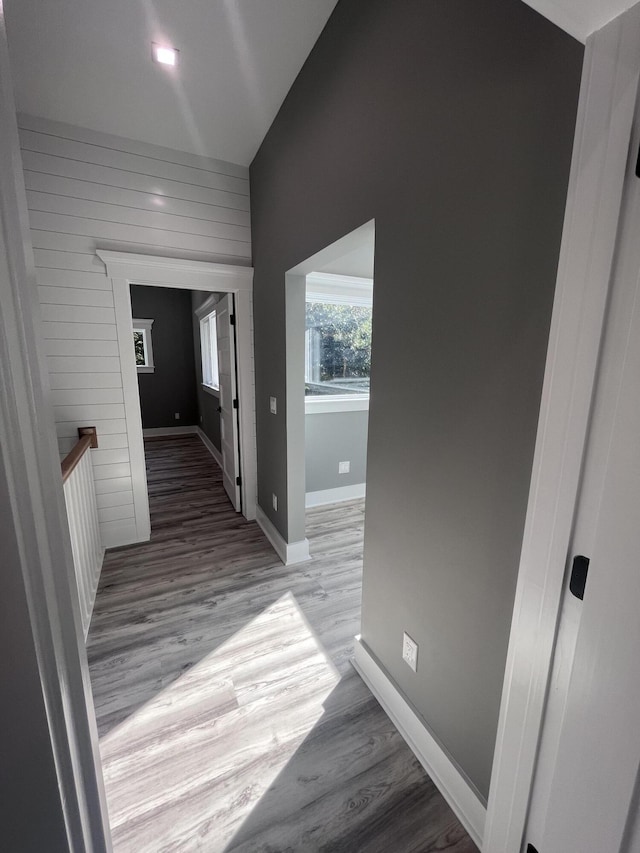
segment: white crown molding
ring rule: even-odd
[[[235,266],[210,262],[175,259],[158,256],[101,250],[97,249],[96,254],[105,264],[108,277],[128,279],[129,283],[171,281],[174,288],[193,289],[200,283],[210,283],[224,280],[228,289],[233,282],[233,290],[252,290],[253,282],[253,268],[246,266]]]
[[[194,312],[199,320],[201,320],[213,312],[220,299],[220,294],[212,293]]]
[[[373,279],[368,278],[344,275],[314,271],[306,275],[307,285],[323,285],[339,287],[350,287],[362,289],[363,291],[372,290],[373,286]]]
[[[331,302],[364,305],[371,305],[373,298],[373,280],[364,278],[318,272],[313,272],[306,275],[306,301]]]

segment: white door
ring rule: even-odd
[[[228,294],[216,304],[216,323],[218,355],[220,410],[221,445],[223,464],[223,477],[224,487],[236,511],[241,512],[240,473],[238,431],[238,405],[236,373],[235,337],[233,305],[233,294]]]
[[[639,777],[640,759],[640,181],[629,168],[619,246],[587,452],[569,563],[579,554],[591,559],[583,601],[566,590],[526,838],[541,853],[640,853]],[[639,150],[636,132],[634,151]]]

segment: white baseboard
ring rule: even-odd
[[[366,493],[366,483],[361,483],[352,485],[341,487],[310,492],[307,492],[305,498],[305,507],[307,508],[346,501],[365,497]]]
[[[354,667],[372,692],[448,803],[477,846],[481,849],[486,817],[486,808],[476,791],[451,758],[430,733],[422,721],[366,648],[358,637],[356,637]]]
[[[286,542],[266,515],[261,507],[257,504],[256,511],[256,521],[280,558],[283,563],[288,566],[293,564],[305,562],[311,559],[309,552],[309,544],[308,539],[301,540],[291,543]]]
[[[166,436],[174,436],[197,433],[199,428],[194,425],[189,426],[178,426],[172,427],[150,428],[143,429],[143,437]]]
[[[100,537],[103,548],[108,549],[136,544],[149,541],[150,535],[150,530],[139,530],[134,519],[124,519],[117,522],[104,522],[100,523]]]
[[[221,469],[223,468],[223,461],[221,453],[215,446],[200,427],[196,427],[196,431],[201,440]]]

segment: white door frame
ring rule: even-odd
[[[561,602],[564,576],[580,478],[614,256],[640,69],[640,3],[589,37],[586,46],[570,180],[530,490],[507,659],[482,853],[515,853],[521,849],[543,719]]]
[[[241,511],[241,490],[238,484],[239,470],[238,437],[238,419],[234,401],[237,397],[237,364],[234,328],[230,318],[234,311],[232,298],[226,295],[217,302],[215,306],[216,346],[218,358],[219,400],[223,486],[236,511]],[[230,422],[231,437],[226,435],[227,429],[225,418]],[[228,380],[224,364],[228,359]],[[231,453],[227,450],[230,443]]]
[[[286,376],[287,472],[287,518],[288,540],[294,547],[298,545],[308,554],[308,541],[305,537],[305,517],[306,495],[305,472],[305,397],[304,393],[306,276],[322,267],[339,259],[362,244],[363,235],[368,234],[375,225],[372,219],[325,247],[286,272],[285,279]]]
[[[50,791],[52,812],[59,806],[65,826],[70,850],[109,853],[112,848],[100,760],[97,732],[62,483],[52,406],[47,399],[49,381],[43,354],[34,260],[30,241],[26,199],[3,15],[0,7],[0,451],[11,504],[10,519],[16,537],[16,556],[28,605],[30,625],[25,625],[25,637],[31,632],[39,673],[46,721],[57,778]],[[46,733],[32,731],[38,751],[46,747]],[[40,767],[24,764],[25,778],[38,773]],[[32,800],[33,822],[39,823],[39,802]],[[10,585],[5,592],[11,607],[13,591]]]
[[[104,263],[112,282],[131,469],[137,537],[137,541],[147,541],[151,534],[141,414],[133,340],[133,323],[129,285],[142,285],[234,294],[236,315],[239,413],[240,468],[243,514],[249,521],[256,518],[257,482],[252,304],[253,282],[253,268],[119,252],[96,250],[96,254]]]

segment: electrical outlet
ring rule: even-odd
[[[178,412],[177,411],[174,415],[175,420],[179,420],[180,418],[180,413]]]
[[[278,499],[276,493],[272,494],[272,504],[273,508],[277,513],[278,507]]]
[[[403,648],[402,655],[403,659],[414,672],[417,672],[418,644],[405,632],[403,635]]]
[[[276,413],[277,415],[277,398],[271,395],[270,400],[270,413],[275,415]]]
[[[338,467],[338,473],[341,474],[349,473],[350,471],[350,461],[340,461]]]

